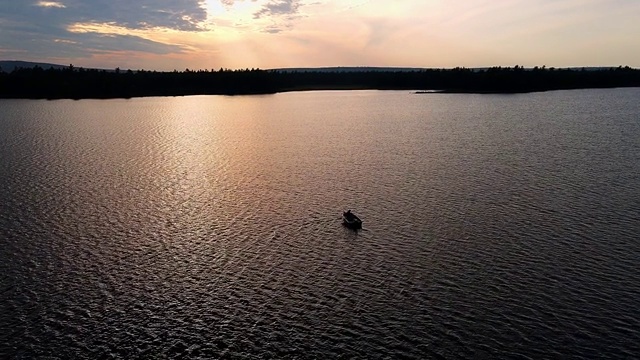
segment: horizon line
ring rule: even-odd
[[[364,65],[344,65],[312,66],[310,67],[300,66],[265,68],[253,67],[232,68],[222,67],[217,69],[230,70],[245,70],[249,69],[269,71],[298,70],[318,70],[341,69],[389,69],[412,70],[448,70],[459,69],[482,70],[494,68],[514,68],[519,67],[525,69],[533,69],[537,68],[552,69],[600,69],[623,68],[640,69],[623,64],[604,66],[593,65],[557,66],[551,66],[544,64],[540,65],[526,66],[518,64],[512,65],[490,65],[469,67],[465,66],[435,67],[403,66],[396,65],[390,66]],[[207,68],[192,69],[187,67],[183,70],[174,69],[172,70],[165,70],[138,68],[129,68],[117,67],[113,68],[93,67],[89,67],[71,64],[67,65],[42,61],[14,60],[0,60],[0,67],[2,63],[22,63],[33,64],[34,66],[45,65],[67,68],[71,66],[75,68],[98,70],[114,70],[119,69],[123,71],[141,71],[172,72],[176,71],[181,72],[188,71],[209,71],[216,70],[215,67]]]

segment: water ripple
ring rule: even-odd
[[[639,273],[640,193],[637,186],[640,154],[637,89],[612,89],[502,96],[453,95],[417,96],[402,92],[311,92],[252,97],[197,97],[94,101],[0,101],[0,281],[1,311],[0,358],[367,358],[524,358],[631,358],[640,353]],[[340,225],[340,210],[353,207],[364,219],[364,229],[356,232]]]

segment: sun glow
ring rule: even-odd
[[[633,35],[637,34],[640,25],[630,14],[640,12],[640,1],[620,0],[620,7],[610,7],[608,0],[559,0],[552,2],[541,0],[463,0],[455,2],[444,2],[436,0],[413,0],[390,2],[378,0],[188,0],[190,9],[171,1],[158,6],[146,1],[139,15],[123,14],[113,9],[91,9],[90,4],[76,7],[77,1],[59,0],[27,0],[25,4],[45,22],[51,20],[69,33],[42,34],[57,52],[49,56],[74,56],[78,59],[95,59],[98,55],[110,63],[123,62],[138,67],[163,69],[260,68],[313,66],[415,66],[420,67],[538,65],[570,66],[583,63],[591,65],[626,64],[638,66],[640,57]],[[19,20],[0,14],[0,29],[20,28]],[[3,53],[26,46],[33,42],[16,40],[9,46],[3,42]],[[51,11],[63,8],[65,17],[48,16]],[[89,16],[87,10],[107,12],[102,16]],[[44,11],[34,12],[35,5]],[[103,40],[108,46],[99,46]]]
[[[210,17],[226,17],[230,16],[233,17],[252,16],[253,13],[259,10],[260,4],[256,1],[251,1],[247,0],[245,1],[239,0],[233,1],[205,0],[204,4]]]

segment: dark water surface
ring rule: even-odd
[[[92,101],[0,100],[0,358],[119,359],[154,358],[415,358],[599,358],[639,358],[640,350],[640,89],[562,91],[519,95],[417,95],[406,92],[313,92],[237,97],[205,96]],[[356,233],[341,226],[339,216],[350,207],[364,220],[364,229]]]

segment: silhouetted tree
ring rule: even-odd
[[[503,93],[539,91],[561,89],[618,87],[625,86],[640,86],[640,71],[627,66],[608,69],[580,70],[546,68],[545,66],[528,69],[516,64],[513,68],[493,67],[483,70],[476,70],[460,67],[452,69],[425,69],[413,71],[311,71],[243,69],[233,70],[221,68],[217,71],[187,69],[183,72],[131,71],[122,74],[117,67],[114,72],[91,69],[81,69],[77,71],[71,66],[64,69],[18,68],[10,73],[0,72],[0,98],[103,98],[203,94],[251,94],[310,89],[432,89],[450,92]]]

